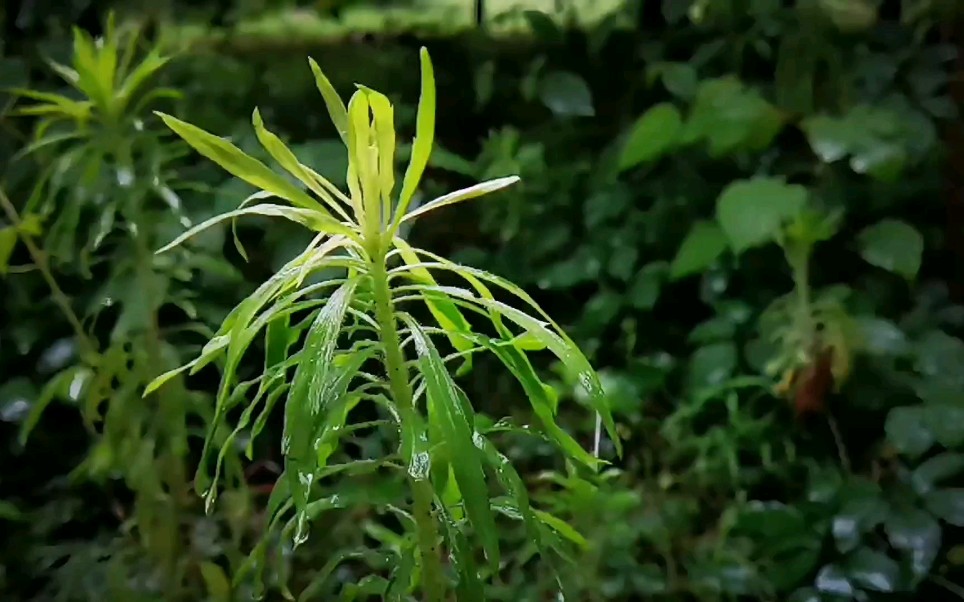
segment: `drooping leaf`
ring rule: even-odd
[[[598,414],[610,437],[618,455],[622,455],[622,447],[617,434],[608,401],[597,375],[579,348],[539,306],[532,298],[516,285],[504,279],[480,270],[456,264],[430,252],[419,250],[420,254],[426,255],[436,261],[417,265],[429,269],[441,269],[453,272],[466,279],[481,296],[476,296],[466,290],[457,288],[425,286],[421,290],[435,298],[442,299],[449,295],[462,300],[481,305],[492,314],[505,317],[530,333],[533,339],[546,346],[563,364],[573,376],[586,396],[589,404]],[[496,285],[525,302],[541,316],[542,320],[533,317],[524,312],[504,303],[495,300],[482,285],[481,280]]]
[[[549,387],[540,380],[529,360],[524,353],[513,345],[498,345],[488,337],[476,336],[472,341],[484,346],[497,357],[506,366],[523,388],[529,402],[546,433],[567,456],[594,469],[598,469],[600,461],[584,449],[576,440],[557,424],[554,411],[555,405],[549,395]]]
[[[467,352],[473,344],[463,334],[471,335],[471,327],[457,306],[448,299],[425,297],[425,303],[439,326],[448,334],[450,342],[458,352]],[[418,267],[419,259],[413,248],[400,238],[396,237],[394,243],[400,255],[409,268],[410,277],[428,285],[437,286],[436,281],[427,268]],[[471,355],[466,355],[464,364],[460,372],[469,370],[472,364]]]
[[[340,286],[316,317],[308,333],[303,350],[304,355],[294,378],[285,407],[285,421],[282,445],[287,473],[297,514],[295,545],[302,543],[307,539],[308,506],[310,491],[316,474],[318,459],[315,447],[315,435],[328,407],[343,397],[350,377],[341,373],[334,364],[335,352],[343,321],[359,281],[353,279]]]
[[[350,220],[348,216],[335,200],[327,189],[321,185],[317,178],[317,174],[312,174],[309,169],[302,165],[293,152],[283,143],[279,137],[267,130],[259,111],[255,109],[252,116],[252,121],[258,140],[268,153],[289,173],[304,184],[326,203],[328,207],[346,221]]]
[[[494,567],[499,566],[500,559],[498,535],[489,504],[489,498],[482,466],[482,457],[473,440],[475,434],[472,412],[467,412],[459,398],[459,392],[434,345],[418,324],[412,320],[406,320],[411,332],[417,354],[419,371],[425,380],[426,391],[431,414],[436,414],[440,420],[440,427],[445,438],[444,442],[451,452],[453,470],[463,497],[468,517],[476,536],[481,542],[489,563]]]
[[[315,231],[331,234],[338,234],[352,238],[357,238],[355,231],[347,225],[337,221],[321,211],[273,204],[259,204],[227,212],[213,217],[191,228],[157,251],[160,254],[180,245],[186,240],[209,228],[222,222],[246,215],[256,215],[272,217],[282,217],[305,226]]]
[[[309,64],[314,76],[317,87],[321,94],[326,105],[327,110],[332,121],[343,142],[347,143],[348,121],[347,110],[344,103],[318,65],[313,59],[309,58]]]
[[[402,222],[417,218],[419,216],[442,207],[482,196],[509,186],[519,181],[519,176],[508,176],[473,185],[467,188],[452,192],[435,199],[410,212],[402,218]]]

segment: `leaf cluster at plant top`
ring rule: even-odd
[[[437,523],[447,548],[476,565],[442,563],[451,584],[475,574],[487,599],[629,599],[877,600],[961,594],[962,573],[964,326],[954,212],[945,195],[960,185],[952,169],[960,100],[953,97],[957,2],[801,2],[661,1],[628,3],[588,29],[574,28],[579,11],[514,12],[504,19],[528,23],[534,39],[474,36],[428,39],[441,92],[431,156],[409,210],[476,181],[521,178],[483,203],[438,209],[398,227],[420,263],[443,263],[415,249],[431,249],[473,275],[484,270],[517,283],[587,353],[613,412],[615,436],[602,439],[600,454],[614,463],[597,474],[559,458],[560,438],[570,436],[569,455],[592,447],[596,426],[590,402],[569,369],[536,352],[520,385],[509,346],[491,345],[492,354],[465,353],[502,336],[485,315],[464,308],[484,297],[455,298],[472,336],[446,338],[447,327],[415,288],[403,304],[433,344],[474,409],[489,502],[501,562],[491,566],[492,533],[472,529],[485,509],[453,504],[467,478],[434,461],[430,482],[442,484],[438,504],[460,529]],[[297,515],[279,444],[285,429],[277,402],[299,381],[302,355],[321,305],[350,275],[339,265],[305,278],[302,286],[325,294],[293,298],[291,319],[268,320],[237,362],[222,416],[214,413],[223,358],[167,381],[192,393],[182,465],[197,466],[205,433],[211,455],[193,486],[219,495],[209,517],[195,494],[172,506],[130,502],[131,476],[170,467],[142,450],[123,477],[107,469],[96,479],[61,479],[105,439],[132,459],[122,441],[164,441],[138,425],[156,406],[121,387],[102,406],[127,435],[119,440],[75,418],[72,375],[93,368],[63,352],[74,337],[25,247],[28,238],[51,254],[51,271],[101,351],[124,308],[143,296],[157,306],[168,363],[149,377],[206,352],[226,357],[237,302],[301,258],[321,226],[312,186],[349,190],[346,145],[320,109],[315,73],[304,67],[304,37],[268,18],[211,48],[190,51],[165,65],[158,81],[185,96],[159,108],[219,134],[265,168],[255,187],[225,175],[174,139],[163,136],[165,174],[177,177],[180,214],[159,203],[145,222],[154,249],[269,185],[305,203],[269,209],[256,198],[245,221],[223,221],[153,258],[155,271],[186,270],[155,298],[133,285],[102,292],[97,275],[122,269],[130,234],[125,215],[84,266],[79,247],[47,248],[50,221],[23,212],[20,225],[0,220],[0,247],[10,258],[0,319],[0,358],[19,378],[0,377],[0,428],[14,438],[32,409],[47,405],[24,448],[0,475],[0,517],[12,533],[0,552],[0,589],[26,600],[39,580],[48,599],[248,599],[263,588],[305,600],[377,598],[419,572],[410,492],[388,402],[348,404],[331,413],[341,444],[326,435],[306,511],[315,534],[292,550]],[[417,150],[402,139],[419,129],[411,41],[387,39],[310,49],[334,90],[355,92],[355,81],[392,92],[398,160],[411,160]],[[345,311],[332,369],[339,373],[362,361],[351,390],[378,391],[380,338],[368,333],[373,288],[358,280]],[[140,526],[177,507],[183,581],[152,572]],[[10,199],[20,209],[43,170],[66,160],[51,146],[4,172]],[[437,399],[448,381],[415,353],[417,331],[401,320],[414,393]],[[92,191],[89,202],[125,202],[109,177],[102,188],[71,189],[69,177],[65,194]],[[35,70],[11,80],[20,88],[63,92]],[[440,293],[467,281],[445,270],[434,275]],[[96,210],[80,213],[78,233],[97,232]],[[134,344],[124,342],[107,365],[124,367]],[[540,561],[532,527],[554,540]],[[459,426],[442,415],[432,424],[457,439]],[[152,138],[164,127],[151,113],[140,114]],[[221,454],[220,487],[203,479]],[[519,492],[532,504],[530,520],[518,520]],[[528,335],[512,339],[528,354],[541,346]],[[346,267],[359,261],[344,251],[325,257]],[[257,212],[293,216],[302,223],[263,219]],[[35,125],[20,117],[3,120],[14,130]],[[229,2],[231,15],[261,9]],[[499,303],[514,298],[483,282]],[[142,149],[156,144],[127,134]]]

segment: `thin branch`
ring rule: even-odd
[[[0,203],[7,217],[16,229],[20,238],[27,249],[35,265],[51,290],[53,299],[69,322],[74,331],[79,345],[86,356],[96,354],[96,346],[84,331],[81,321],[71,307],[69,299],[60,287],[53,275],[46,255],[34,242],[31,236],[24,231],[21,217],[3,189],[0,187]]]

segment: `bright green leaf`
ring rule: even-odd
[[[418,324],[411,320],[407,320],[416,349],[419,371],[425,380],[430,416],[434,414],[439,418],[445,444],[451,452],[453,470],[464,500],[467,513],[476,535],[481,541],[488,561],[494,567],[499,566],[499,550],[498,535],[489,504],[489,498],[481,462],[481,453],[474,441],[475,434],[471,409],[465,407],[460,399],[458,390],[434,345]]]
[[[800,213],[807,204],[807,190],[801,186],[788,184],[779,178],[759,177],[733,183],[724,190],[717,201],[717,218],[731,246],[736,253],[764,244],[776,238],[785,224]]]
[[[676,143],[682,126],[682,117],[678,109],[670,103],[660,103],[647,110],[633,125],[622,149],[619,160],[619,170],[623,171],[658,158],[673,147]]]
[[[254,186],[278,197],[286,200],[301,208],[320,210],[320,205],[303,191],[256,159],[248,155],[226,140],[164,113],[157,113],[165,124],[202,155],[216,163],[233,175]]]
[[[670,278],[679,279],[704,270],[710,267],[725,250],[727,246],[726,236],[721,228],[715,222],[705,221],[698,221],[692,226],[690,231],[680,247],[670,267]]]
[[[911,279],[915,277],[920,268],[924,245],[923,237],[913,226],[901,221],[889,219],[880,222],[863,230],[858,237],[862,256],[868,263]]]
[[[423,47],[420,51],[421,79],[421,90],[417,112],[416,123],[416,135],[412,145],[411,159],[404,175],[395,219],[400,220],[406,213],[412,198],[418,186],[431,154],[433,145],[435,128],[436,95],[434,71],[427,49]]]

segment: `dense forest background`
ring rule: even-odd
[[[280,471],[281,416],[266,410],[225,444],[222,492],[209,508],[195,491],[195,471],[218,384],[217,364],[174,379],[154,396],[141,396],[152,378],[193,358],[232,308],[309,242],[298,227],[255,217],[213,230],[166,255],[152,253],[193,224],[236,207],[253,190],[192,151],[160,123],[154,108],[186,119],[263,158],[250,122],[253,107],[312,168],[344,187],[347,161],[307,66],[310,55],[344,95],[362,82],[393,99],[403,159],[414,131],[420,45],[432,52],[438,89],[437,141],[422,193],[427,199],[487,178],[518,174],[522,183],[473,205],[457,205],[418,220],[408,236],[423,248],[512,279],[542,304],[584,349],[602,376],[626,451],[619,460],[606,440],[601,451],[612,464],[595,477],[571,470],[544,440],[508,429],[500,446],[524,479],[534,504],[571,525],[576,549],[572,565],[540,562],[518,522],[500,521],[503,566],[485,578],[488,600],[554,600],[564,580],[568,600],[781,601],[964,599],[964,90],[964,10],[957,0],[320,0],[309,2],[254,0],[19,0],[0,13],[0,127],[0,599],[193,601],[381,599],[394,568],[378,551],[400,545],[396,527],[381,510],[403,495],[396,480],[363,475],[322,484],[347,502],[317,517],[312,538],[296,548],[266,520],[269,495]],[[516,427],[533,423],[532,410],[515,384],[482,360],[460,379],[480,414]],[[547,360],[539,369],[561,400],[559,421],[585,448],[592,446],[594,422],[566,373]],[[97,63],[105,76],[87,90],[73,89],[62,76],[95,54],[98,38],[130,50],[131,64]],[[388,442],[375,431],[348,434],[342,457],[383,454]],[[252,359],[238,373],[256,376],[262,367]]]

